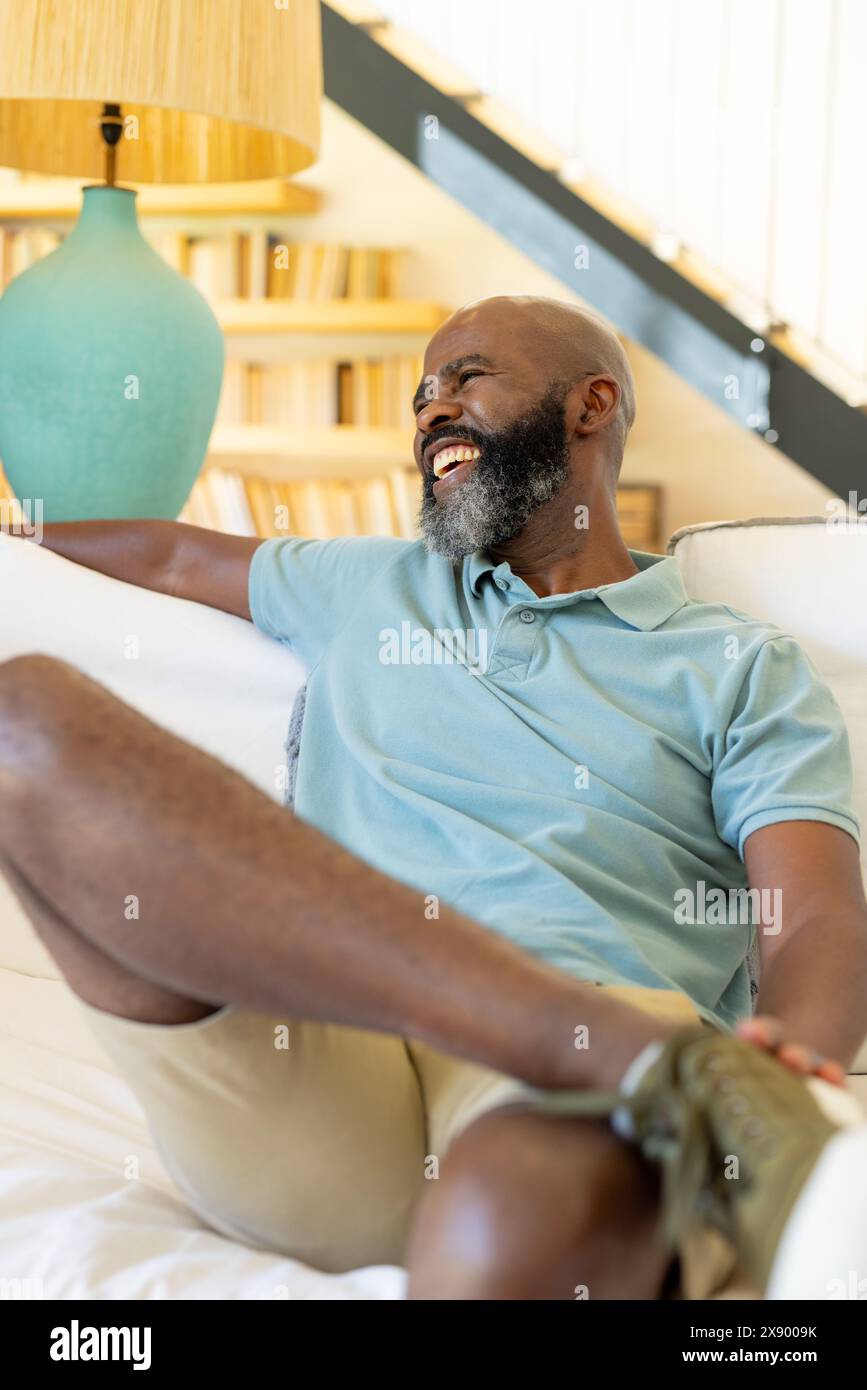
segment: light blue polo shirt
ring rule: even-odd
[[[721,605],[689,601],[675,560],[631,551],[640,573],[617,583],[541,599],[504,564],[477,553],[457,565],[427,552],[422,543],[373,538],[318,541],[291,538],[262,543],[252,561],[248,600],[255,625],[295,650],[310,672],[294,803],[298,814],[379,869],[418,890],[420,930],[436,930],[436,901],[452,906],[578,979],[680,989],[706,1016],[728,1025],[752,1008],[746,957],[756,926],[744,900],[743,843],[757,828],[790,819],[819,820],[859,835],[851,803],[851,767],[846,730],[832,695],[794,638]],[[712,889],[729,910],[706,907]]]

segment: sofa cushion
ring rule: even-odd
[[[819,517],[705,524],[676,532],[667,549],[678,559],[688,594],[695,599],[722,602],[755,618],[768,620],[798,640],[828,683],[839,704],[848,727],[855,773],[855,808],[863,826],[862,861],[867,875],[867,606],[863,603],[867,585],[867,525],[844,530]]]

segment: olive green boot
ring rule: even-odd
[[[547,1092],[538,1105],[542,1112],[567,1116],[617,1116],[619,1133],[628,1132],[647,1158],[660,1166],[662,1177],[661,1214],[663,1236],[672,1250],[678,1249],[688,1232],[711,1225],[721,1230],[734,1245],[741,1263],[759,1289],[765,1290],[781,1235],[796,1200],[827,1142],[839,1131],[825,1116],[803,1081],[754,1045],[701,1026],[678,1030],[659,1045],[659,1052],[630,1095],[587,1092]]]

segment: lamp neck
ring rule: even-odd
[[[103,229],[115,237],[122,230],[139,232],[136,208],[136,191],[132,189],[102,185],[88,185],[83,188],[83,204],[79,218],[69,237],[83,232],[90,234]]]

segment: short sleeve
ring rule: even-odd
[[[743,843],[751,833],[768,825],[787,820],[813,820],[835,825],[859,839],[859,823],[852,807],[852,767],[847,732],[837,703],[818,671],[794,639],[782,636],[766,641],[759,650],[742,685],[712,780],[712,799],[718,835],[743,857]]]
[[[317,664],[329,643],[350,616],[371,580],[412,544],[392,538],[346,538],[320,541],[292,537],[265,541],[253,554],[248,583],[248,600],[253,623],[264,632],[290,646],[309,669]]]

